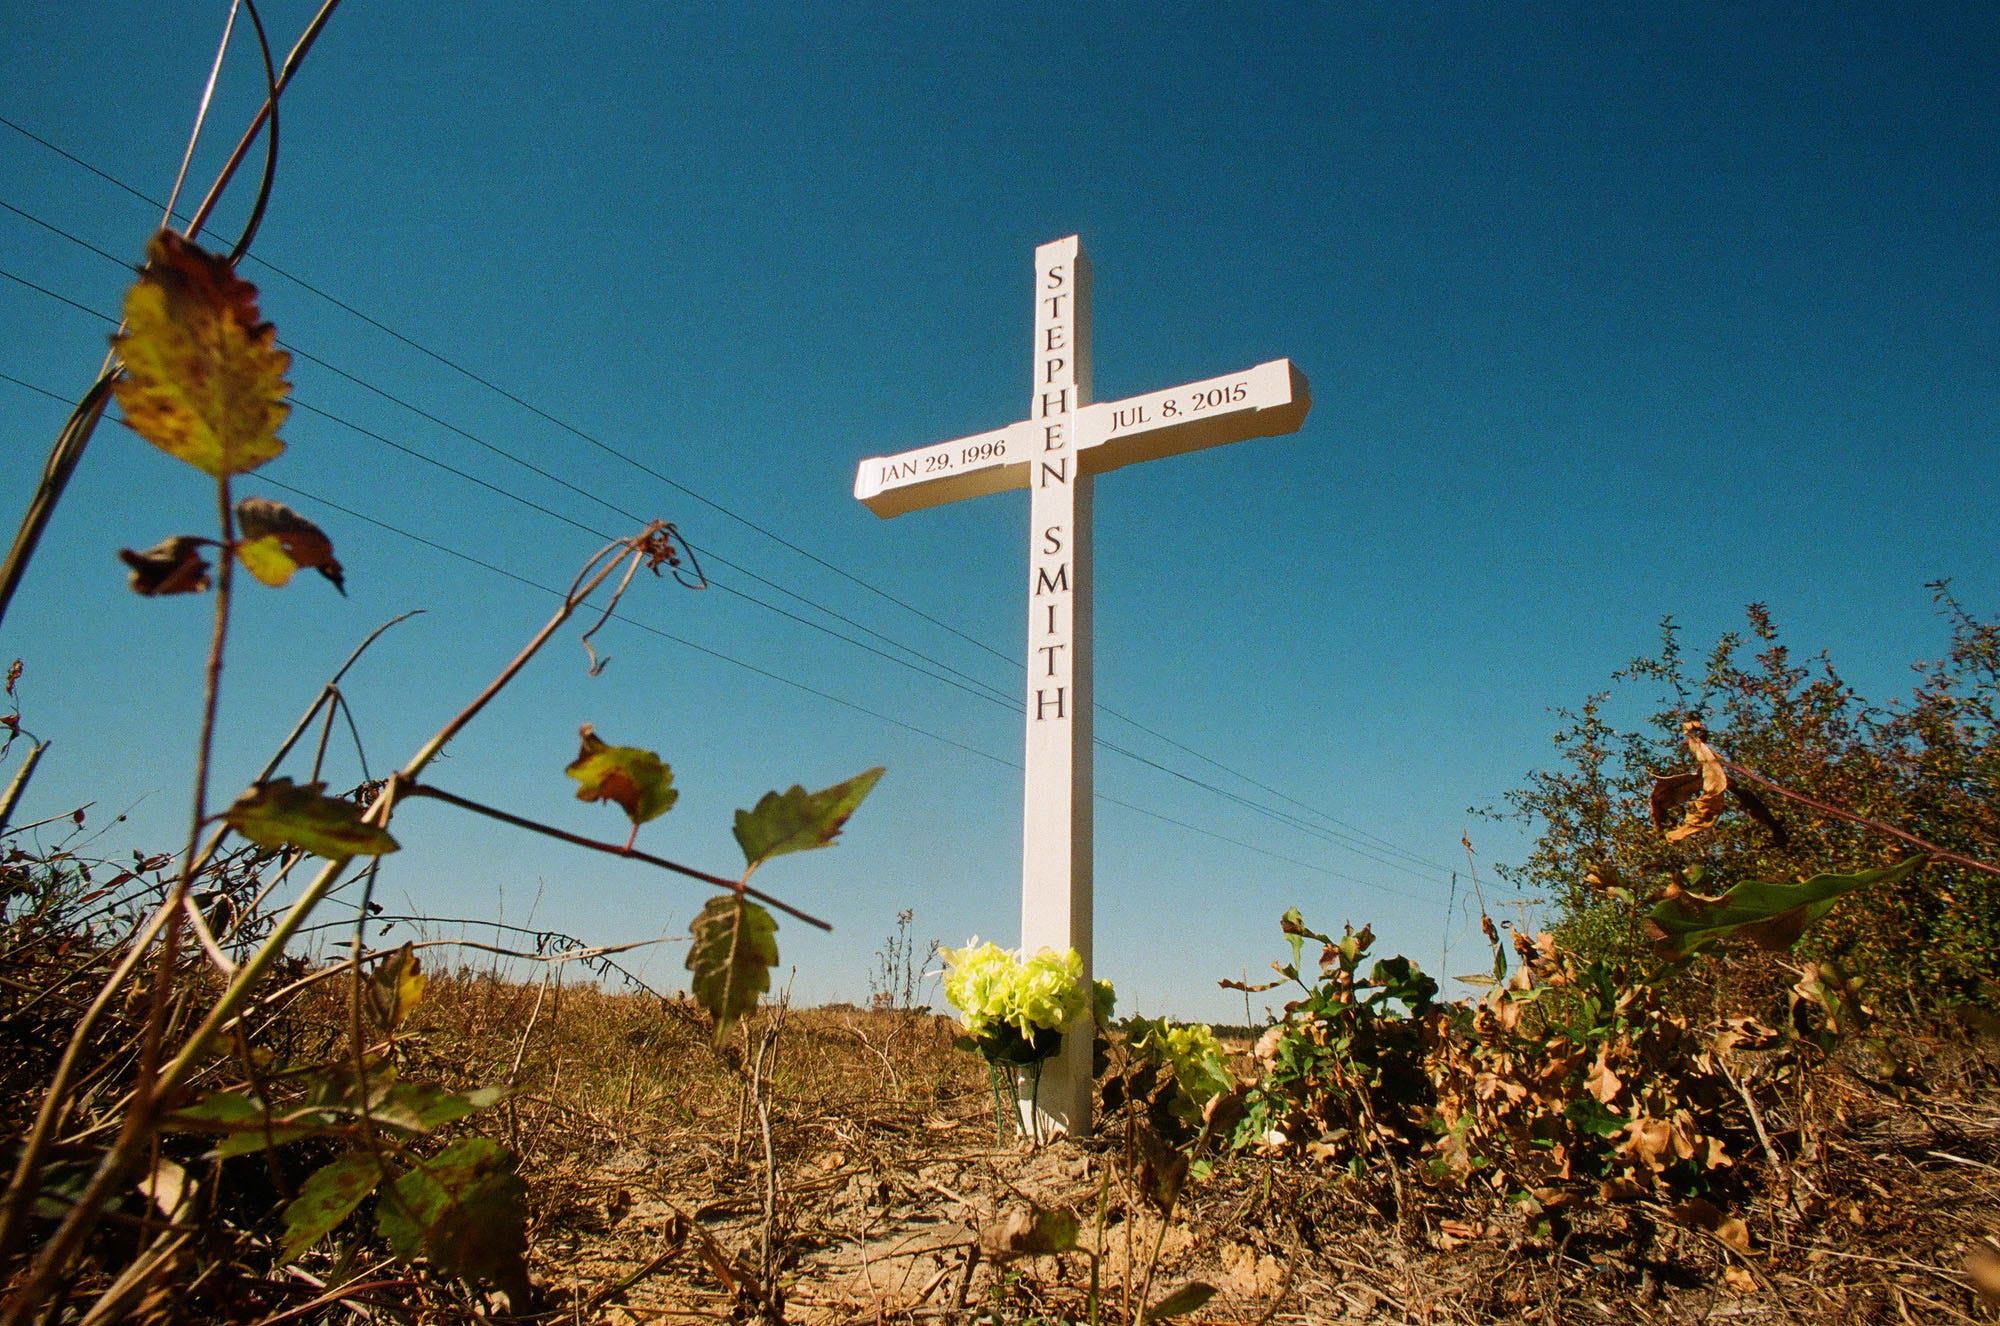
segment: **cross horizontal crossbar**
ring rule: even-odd
[[[1238,372],[1117,401],[1088,405],[1075,413],[1075,444],[1083,472],[1097,475],[1130,464],[1253,438],[1291,433],[1300,427],[1311,403],[1307,380],[1286,358]],[[917,509],[1028,486],[1037,424],[1025,419],[1002,429],[860,462],[854,495],[879,517],[888,518]]]

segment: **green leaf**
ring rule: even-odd
[[[1407,958],[1401,955],[1377,961],[1371,969],[1370,983],[1380,988],[1385,997],[1401,1001],[1414,1013],[1420,1013],[1431,1005],[1438,991],[1437,983]]]
[[[254,1153],[280,1144],[339,1130],[334,1116],[318,1110],[292,1111],[285,1119],[271,1113],[261,1101],[246,1090],[212,1093],[173,1112],[163,1121],[167,1130],[221,1134],[222,1139],[210,1155],[220,1159]]]
[[[43,1171],[32,1206],[35,1218],[59,1223],[68,1216],[89,1186],[93,1166],[74,1162],[68,1166],[52,1165]]]
[[[286,1235],[280,1251],[280,1261],[290,1263],[342,1222],[378,1185],[383,1175],[376,1156],[368,1151],[351,1152],[315,1170],[301,1186],[297,1197],[285,1206],[283,1213]]]
[[[469,1136],[392,1182],[377,1205],[377,1225],[393,1251],[407,1261],[423,1256],[442,1272],[502,1288],[523,1307],[530,1291],[525,1267],[527,1185],[515,1172],[516,1158],[491,1139]]]
[[[223,821],[253,843],[268,848],[292,847],[334,860],[357,855],[380,855],[399,850],[396,841],[381,827],[363,822],[361,808],[350,801],[324,796],[324,782],[297,785],[287,776],[253,786],[222,814]]]
[[[1927,857],[1914,856],[1894,866],[1848,875],[1821,874],[1793,885],[1746,879],[1713,900],[1686,893],[1663,900],[1648,913],[1649,932],[1662,955],[1670,960],[1681,959],[1722,938],[1739,934],[1771,952],[1789,948],[1809,927],[1827,914],[1842,896],[1860,888],[1899,881],[1923,864]]]
[[[685,965],[692,974],[691,988],[696,1000],[716,1019],[716,1044],[725,1043],[732,1021],[755,1006],[760,995],[769,989],[769,970],[778,960],[774,920],[767,911],[738,894],[728,893],[713,898],[691,924],[693,943]]]
[[[302,1122],[274,1123],[267,1130],[260,1124],[241,1131],[232,1131],[208,1154],[209,1158],[224,1159],[253,1154],[278,1146],[308,1138],[343,1134],[347,1130],[328,1116],[313,1113]]]
[[[431,1082],[397,1081],[375,1095],[369,1102],[369,1115],[375,1122],[412,1132],[425,1133],[489,1107],[511,1094],[507,1087],[492,1087],[463,1092],[453,1092]]]
[[[879,766],[817,793],[808,793],[798,784],[783,793],[765,793],[752,811],[737,810],[734,831],[751,871],[776,855],[828,846],[885,771]]]
[[[577,798],[584,801],[610,801],[622,807],[635,828],[669,810],[678,799],[670,768],[653,752],[629,746],[610,746],[596,736],[592,725],[584,724],[581,729],[581,746],[578,756],[564,771],[579,783]]]
[[[246,1124],[260,1125],[266,1114],[263,1104],[246,1090],[213,1093],[175,1109],[166,1118],[165,1123],[171,1129],[178,1127],[191,1131],[231,1131]]]
[[[1281,931],[1287,938],[1292,954],[1292,969],[1295,973],[1302,961],[1303,939],[1310,936],[1324,939],[1307,930],[1304,924],[1302,914],[1297,907],[1286,909],[1281,918]]]
[[[1213,1297],[1216,1291],[1214,1287],[1199,1281],[1192,1281],[1179,1287],[1161,1299],[1144,1314],[1148,1321],[1158,1321],[1185,1314],[1199,1309]]]

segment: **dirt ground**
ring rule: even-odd
[[[741,1093],[718,1089],[668,1100],[628,1087],[622,1106],[542,1092],[519,1137],[536,1200],[532,1269],[564,1321],[617,1323],[762,1319],[792,1322],[1130,1322],[1140,1300],[1156,1303],[1193,1281],[1214,1292],[1182,1321],[1368,1323],[1773,1321],[1789,1323],[1994,1321],[2000,1295],[2000,1095],[1986,1079],[1902,1099],[1849,1075],[1828,1074],[1819,1106],[1835,1123],[1809,1141],[1779,1133],[1744,1208],[1747,1253],[1647,1202],[1548,1210],[1478,1189],[1433,1190],[1405,1177],[1400,1217],[1393,1192],[1290,1158],[1231,1157],[1189,1189],[1165,1223],[1128,1193],[1115,1134],[1032,1147],[1010,1137],[996,1146],[994,1100],[982,1065],[949,1047],[949,1023],[877,1013],[797,1013],[775,1052],[800,1067],[798,1091],[776,1072],[768,1120],[776,1176],[767,1175],[758,1114]],[[1070,1211],[1080,1230],[1075,1252],[1008,1255],[1008,1236],[1041,1211]]]

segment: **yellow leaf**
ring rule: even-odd
[[[392,1031],[399,1027],[420,1000],[427,985],[428,978],[423,972],[412,943],[406,943],[392,957],[378,965],[370,977],[367,990],[370,1003],[380,1022]]]
[[[611,801],[624,809],[635,827],[664,813],[674,805],[678,797],[669,767],[653,752],[626,746],[611,746],[595,735],[593,725],[583,724],[580,730],[581,742],[578,757],[564,771],[579,783],[577,799],[587,801]]]
[[[287,584],[297,568],[297,563],[287,555],[280,540],[275,535],[240,541],[237,546],[237,557],[256,579],[268,586],[281,587]]]
[[[273,587],[283,587],[297,570],[309,567],[319,570],[344,596],[344,582],[341,564],[333,557],[331,541],[323,530],[283,504],[267,498],[251,497],[238,502],[235,512],[241,533],[236,555],[258,580]]]
[[[164,229],[148,243],[147,262],[124,300],[126,329],[115,342],[125,370],[113,388],[129,426],[154,445],[217,478],[251,471],[284,451],[276,432],[287,416],[289,355],[275,346],[275,328],[260,320],[254,286],[237,278],[229,262]]]

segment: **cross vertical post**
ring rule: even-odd
[[[1091,623],[1091,475],[1082,468],[1076,420],[1090,401],[1090,267],[1078,237],[1071,236],[1036,249],[1033,385],[1030,402],[1029,478],[1031,522],[1022,895],[1022,948],[1076,949],[1082,960],[1086,993],[1092,988],[1093,758]],[[1091,1106],[1093,1032],[1089,1012],[1065,1034],[1060,1053],[1041,1065],[1032,1090],[1022,1092],[1023,1111],[1039,1110],[1044,1119],[1023,1118],[1025,1129],[1088,1131]]]
[[[1036,248],[1033,372],[1029,416],[1001,429],[860,462],[855,497],[881,517],[1022,487],[1030,491],[1022,913],[1023,949],[1075,950],[1081,958],[1087,994],[1093,977],[1093,722],[1091,521],[1094,477],[1126,465],[1299,429],[1311,405],[1307,380],[1288,360],[1271,360],[1235,373],[1102,404],[1091,400],[1091,269],[1078,237],[1071,236]],[[1093,1028],[1087,1004],[1085,1016],[1065,1033],[1060,1053],[1020,1079],[1024,1132],[1081,1135],[1091,1130]]]

